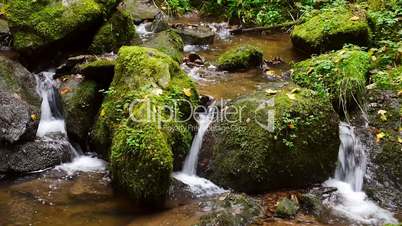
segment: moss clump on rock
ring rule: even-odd
[[[224,53],[219,57],[217,61],[217,65],[218,69],[232,71],[240,69],[246,69],[257,66],[261,65],[263,58],[263,52],[256,47],[249,45],[243,45],[234,48]]]
[[[16,50],[26,52],[31,52],[50,44],[74,36],[78,36],[83,34],[78,31],[85,31],[93,25],[102,20],[111,7],[117,2],[114,0],[99,1],[91,0],[86,0],[76,1],[66,4],[61,1],[53,0],[43,0],[39,1],[25,0],[14,0],[7,9],[7,16],[13,36],[14,41],[13,45]]]
[[[154,37],[150,40],[144,43],[143,46],[151,48],[154,48],[170,56],[176,61],[178,62],[182,62],[183,56],[183,50],[184,46],[182,38],[175,32],[172,30],[166,30],[168,31],[164,31],[157,33],[155,37]]]
[[[99,30],[94,37],[93,41],[89,48],[90,52],[97,54],[101,54],[107,52],[117,52],[121,46],[140,42],[139,37],[136,31],[134,23],[130,17],[120,12],[115,12],[112,16]]]
[[[259,192],[286,187],[298,187],[313,183],[322,181],[332,174],[335,166],[339,146],[338,131],[338,116],[334,111],[328,98],[321,97],[311,90],[287,87],[282,90],[274,92],[259,92],[255,94],[238,98],[225,107],[223,114],[228,111],[232,114],[226,114],[226,119],[213,122],[205,137],[202,152],[210,153],[208,167],[203,174],[216,183],[222,186],[245,192]],[[239,109],[237,113],[233,114],[233,109]],[[243,163],[247,158],[247,164]]]
[[[325,54],[297,63],[293,67],[294,71],[292,77],[293,81],[300,86],[312,89],[317,92],[322,96],[329,95],[337,111],[347,113],[347,111],[356,107],[356,104],[360,104],[365,92],[366,76],[370,68],[370,62],[368,53],[363,51],[356,47],[349,47],[338,51]]]
[[[320,13],[308,19],[303,23],[295,26],[291,34],[292,43],[297,47],[308,52],[323,52],[336,49],[341,49],[345,43],[361,45],[367,45],[368,41],[368,35],[369,29],[365,13],[360,10],[354,9],[349,9],[344,7],[328,8]]]
[[[179,122],[179,119],[185,119],[189,117],[189,109],[199,101],[194,85],[180,68],[178,63],[169,56],[154,49],[134,46],[132,47],[122,47],[119,52],[115,68],[115,75],[101,108],[99,116],[92,134],[92,142],[97,149],[110,157],[113,178],[118,187],[128,192],[133,199],[146,202],[155,203],[163,200],[168,190],[174,161],[176,153],[180,153],[184,150],[189,150],[192,136],[189,130],[186,126],[188,122]],[[170,107],[178,118],[172,119],[166,107]]]
[[[299,210],[299,206],[298,203],[294,201],[287,198],[282,198],[279,202],[279,203],[275,211],[275,213],[277,216],[287,218],[295,216],[298,210]]]

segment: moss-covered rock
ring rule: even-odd
[[[287,198],[284,198],[280,200],[278,205],[276,208],[275,213],[277,216],[286,218],[295,216],[298,210],[299,210],[299,206],[297,202],[294,201]]]
[[[349,47],[338,51],[325,54],[297,63],[293,67],[293,73],[292,78],[295,83],[303,87],[310,88],[317,92],[322,96],[329,95],[334,107],[340,112],[346,113],[350,110],[362,103],[361,101],[365,93],[366,76],[370,68],[370,62],[368,53],[363,51],[356,47]]]
[[[72,72],[83,75],[85,78],[96,81],[100,88],[104,89],[108,87],[113,80],[115,64],[115,57],[103,57],[93,56],[95,57],[90,57],[86,60],[83,61],[83,62],[73,66]]]
[[[117,11],[112,16],[98,31],[94,37],[93,41],[89,48],[90,52],[97,54],[101,54],[107,52],[117,52],[120,47],[124,45],[139,43],[140,41],[139,37],[136,31],[134,23],[129,16]]]
[[[182,62],[183,58],[183,51],[184,45],[182,39],[177,33],[172,30],[168,30],[161,32],[157,33],[155,37],[154,37],[150,40],[144,43],[143,46],[151,48],[154,48],[170,56],[175,60],[178,62]]]
[[[242,45],[244,46],[239,46],[232,49],[224,53],[219,57],[217,61],[217,65],[218,69],[232,71],[240,69],[246,69],[258,66],[262,64],[263,59],[263,55],[262,51],[255,47],[250,45]]]
[[[7,9],[7,15],[13,36],[13,47],[17,50],[24,53],[31,53],[35,51],[42,50],[47,46],[49,51],[49,46],[58,43],[80,37],[81,41],[85,39],[85,34],[95,25],[101,22],[104,17],[116,2],[115,0],[106,0],[102,1],[96,0],[67,1],[51,0],[42,0],[38,1],[28,0],[14,0]]]
[[[311,90],[287,87],[278,91],[269,90],[251,95],[238,98],[226,106],[219,116],[219,120],[213,122],[205,136],[201,156],[209,156],[199,162],[209,161],[207,168],[199,166],[199,172],[219,185],[246,192],[263,192],[274,189],[305,186],[311,183],[321,182],[331,176],[335,166],[339,146],[338,131],[338,116],[334,111],[328,98],[321,97]]]
[[[65,121],[68,134],[70,138],[79,143],[85,147],[86,141],[88,137],[88,134],[94,122],[97,113],[100,106],[102,97],[96,82],[92,80],[84,80],[83,76],[75,75],[65,76],[61,78],[61,84],[59,90],[62,98]]]
[[[99,116],[92,134],[92,142],[96,150],[102,152],[110,157],[111,167],[113,178],[118,187],[129,193],[133,199],[148,202],[159,202],[165,198],[170,184],[170,175],[173,169],[174,158],[178,155],[182,155],[189,150],[192,136],[185,122],[178,121],[189,117],[191,105],[195,105],[198,101],[198,96],[195,90],[195,86],[180,68],[178,63],[167,55],[154,49],[142,47],[122,47],[119,52],[115,68],[115,75],[101,108]],[[178,118],[170,118],[170,113],[174,113]],[[172,107],[173,112],[167,111],[166,106]]]
[[[350,9],[343,7],[338,7],[336,8],[329,8],[310,18],[307,18],[304,23],[295,26],[291,34],[292,41],[295,46],[307,52],[324,52],[330,50],[341,49],[345,43],[361,45],[366,46],[368,43],[368,37],[369,29],[365,13],[357,9]]]
[[[204,206],[204,204],[206,209],[211,209],[211,212],[201,217],[198,225],[203,226],[217,225],[222,226],[242,226],[249,225],[255,222],[257,219],[262,217],[264,213],[263,209],[258,201],[243,194],[228,193],[200,205]]]
[[[160,11],[151,0],[123,0],[121,4],[120,4],[118,8],[124,13],[128,14],[134,20],[140,22],[144,20],[153,20],[158,13],[160,13]]]

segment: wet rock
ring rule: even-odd
[[[182,205],[189,202],[190,201],[194,198],[189,186],[178,180],[172,177],[172,181],[169,189],[167,202],[167,206],[173,206]]]
[[[89,132],[95,120],[99,108],[101,104],[102,95],[99,91],[99,87],[95,81],[86,79],[79,75],[73,75],[69,76],[64,76],[60,78],[61,84],[59,90],[63,104],[64,114],[67,132],[70,138],[85,147]]]
[[[321,211],[323,207],[322,203],[319,196],[312,193],[301,194],[300,200],[301,208],[306,212],[310,214],[312,214],[316,216],[319,216]]]
[[[177,114],[184,119],[190,115],[191,106],[198,104],[198,95],[192,82],[180,68],[178,63],[167,55],[155,49],[143,47],[130,46],[132,47],[122,47],[119,52],[116,65],[115,75],[109,92],[102,104],[99,115],[91,136],[93,149],[105,156],[110,156],[110,167],[116,187],[128,193],[132,199],[149,204],[159,204],[164,201],[169,190],[171,174],[173,170],[174,159],[185,156],[190,148],[192,137],[186,123],[175,120],[168,120],[161,124],[156,120],[149,120],[144,111],[150,104],[157,109],[174,104],[172,98],[185,101],[177,107]],[[164,111],[150,112],[164,118],[168,117]],[[151,101],[132,102],[147,97]]]
[[[218,58],[216,67],[220,70],[234,71],[241,69],[248,69],[254,67],[260,66],[263,61],[263,55],[262,51],[255,47],[250,45],[242,45],[244,46],[239,46],[232,49],[224,53]]]
[[[0,104],[0,140],[12,143],[21,140],[29,140],[34,138],[38,125],[40,104],[40,100],[39,96],[36,92],[36,88],[35,77],[20,64],[1,56],[0,57]]]
[[[292,69],[293,69],[292,80],[299,85],[316,91],[322,95],[329,95],[335,109],[342,114],[351,112],[359,107],[362,103],[365,93],[366,77],[370,68],[370,61],[368,53],[358,47],[352,46],[338,51],[320,55],[304,61],[295,64]]]
[[[0,91],[0,140],[5,141],[9,143],[13,143],[17,141],[22,140],[23,138],[27,139],[34,138],[35,136],[36,129],[38,125],[38,120],[33,120],[31,115],[35,114],[32,109],[27,103],[20,99],[7,93]]]
[[[173,30],[176,32],[182,37],[184,44],[195,45],[204,45],[211,44],[213,43],[215,34],[214,33],[209,27],[205,26],[175,26],[177,27]]]
[[[280,200],[275,212],[275,214],[279,217],[287,218],[294,217],[299,209],[299,207],[298,203],[293,200],[291,200],[287,198],[284,198]]]
[[[163,13],[161,12],[157,14],[154,20],[153,20],[151,25],[150,28],[151,31],[157,33],[166,30],[168,30],[170,27],[168,23],[168,17]]]
[[[130,15],[131,18],[136,21],[153,20],[157,14],[161,12],[160,11],[155,5],[153,1],[149,0],[124,0],[119,4],[118,9],[127,14]]]
[[[120,47],[124,45],[137,44],[141,43],[139,36],[136,32],[134,23],[131,18],[127,15],[117,11],[112,16],[98,31],[95,36],[89,48],[90,52],[97,54],[100,54],[108,52],[117,52]]]
[[[325,11],[306,19],[304,23],[295,26],[291,34],[291,38],[294,46],[308,52],[323,52],[331,50],[341,49],[346,43],[364,46],[368,44],[368,24],[365,13],[358,9],[351,9],[339,7],[336,7]]]
[[[224,107],[217,117],[226,119],[213,121],[204,138],[199,162],[204,164],[198,166],[198,174],[206,177],[221,186],[244,192],[263,192],[274,189],[294,187],[303,187],[310,184],[323,181],[333,174],[337,159],[339,145],[338,132],[338,116],[334,111],[328,98],[323,98],[311,90],[296,88],[289,86],[278,90],[268,90],[237,98]],[[244,159],[248,160],[248,164],[244,164]]]
[[[252,198],[242,194],[227,193],[216,198],[212,200],[201,204],[201,208],[209,213],[201,217],[198,225],[205,226],[213,225],[232,226],[230,225],[242,226],[249,225],[255,222],[258,218],[262,217],[264,213],[263,209],[258,201]]]
[[[182,62],[183,58],[183,48],[184,46],[182,38],[174,31],[172,30],[168,30],[156,34],[153,38],[143,44],[143,46],[151,48],[154,48],[168,55],[178,62]]]
[[[44,52],[54,52],[65,46],[77,46],[81,44],[85,45],[91,36],[92,32],[102,21],[104,16],[107,15],[116,3],[115,0],[96,1],[94,0],[72,1],[70,2],[53,0],[45,1],[36,1],[16,0],[11,4],[7,10],[7,16],[13,37],[13,48],[27,56],[34,55]]]
[[[34,141],[30,141],[22,144],[8,145],[0,147],[0,172],[5,173],[18,173],[16,174],[25,173],[41,170],[57,165],[70,160],[71,158],[71,150],[68,141],[64,140],[53,140],[39,139]]]

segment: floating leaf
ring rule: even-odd
[[[186,96],[191,97],[192,95],[191,89],[189,88],[183,88],[183,92]]]

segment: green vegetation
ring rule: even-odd
[[[263,58],[263,52],[256,47],[249,45],[242,45],[244,46],[239,46],[229,50],[220,56],[217,61],[217,65],[218,69],[232,71],[240,69],[246,69],[258,66],[262,64]]]
[[[132,44],[140,42],[138,34],[136,33],[135,26],[130,16],[124,14],[119,12],[117,12],[102,26],[94,37],[93,41],[89,48],[90,52],[97,54],[101,54],[107,52],[117,52],[121,46],[126,45]]]
[[[181,14],[181,15],[191,10],[191,7],[190,0],[165,0],[163,8],[167,8],[167,11],[171,14]]]
[[[185,123],[169,118],[170,113],[176,114],[181,120],[189,117],[189,104],[196,105],[198,101],[198,95],[193,84],[180,68],[178,63],[169,56],[154,49],[141,47],[122,47],[119,52],[115,68],[115,75],[111,86],[107,92],[107,96],[102,105],[99,117],[94,130],[92,139],[97,147],[102,147],[110,158],[113,178],[119,188],[129,193],[134,200],[156,203],[163,201],[170,185],[170,175],[173,169],[174,159],[178,158],[182,159],[190,148],[192,136]],[[166,111],[165,106],[176,107],[174,113]],[[150,110],[156,118],[146,118]],[[186,100],[189,102],[181,102],[177,103],[176,100]]]
[[[148,41],[143,44],[145,47],[154,48],[168,55],[178,62],[182,62],[183,56],[183,49],[184,45],[182,39],[177,33],[172,30],[166,30],[168,31],[164,31],[157,33],[155,37]]]
[[[357,105],[362,103],[362,100],[365,94],[366,79],[370,66],[369,55],[358,47],[350,46],[338,51],[320,55],[304,61],[297,63],[292,67],[294,71],[292,77],[293,81],[300,86],[312,89],[318,92],[320,96],[330,95],[329,96],[335,108],[340,112],[346,113]]]
[[[246,192],[262,192],[284,187],[296,187],[323,180],[332,174],[336,162],[339,145],[338,132],[338,118],[332,107],[328,98],[322,97],[310,90],[291,87],[287,87],[275,92],[261,92],[236,99],[227,105],[227,112],[234,109],[241,109],[241,113],[226,115],[228,120],[219,121],[211,125],[210,131],[205,142],[209,144],[205,151],[211,154],[207,177],[219,185]],[[274,116],[274,131],[270,132],[266,127],[270,125],[269,116]],[[266,104],[269,99],[274,100],[274,107]],[[244,159],[247,159],[247,164],[244,164]]]
[[[368,39],[368,25],[364,11],[356,8],[354,9],[349,9],[344,6],[326,9],[316,15],[306,19],[304,23],[295,26],[291,35],[292,41],[296,47],[300,48],[308,52],[324,52],[330,50],[342,48],[345,43],[348,43],[362,45],[367,45]]]
[[[299,208],[299,207],[298,203],[294,201],[287,198],[282,198],[279,202],[279,203],[275,211],[275,214],[280,217],[291,217],[295,216]]]

